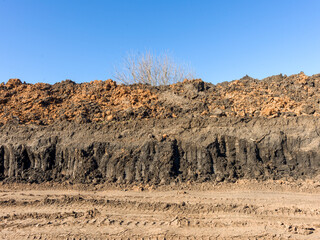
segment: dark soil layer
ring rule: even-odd
[[[320,174],[320,122],[319,115],[320,75],[308,77],[301,73],[289,77],[278,75],[260,81],[247,77],[237,81],[213,85],[199,80],[187,81],[170,86],[154,87],[143,85],[126,86],[117,84],[111,80],[80,84],[67,81],[53,85],[43,84],[25,84],[15,78],[0,86],[0,180],[7,182],[18,181],[27,182],[64,181],[95,183],[102,182],[134,183],[147,182],[155,184],[188,181],[233,181],[240,178],[268,179],[313,177]]]
[[[19,181],[36,182],[53,181],[91,182],[95,183],[107,181],[122,183],[131,183],[148,182],[156,184],[161,183],[166,184],[179,181],[234,180],[242,178],[272,179],[313,177],[320,173],[320,119],[309,116],[302,117],[265,119],[217,118],[202,117],[196,118],[189,117],[177,119],[154,120],[148,119],[144,120],[102,124],[96,123],[79,124],[64,122],[48,126],[26,125],[6,125],[1,128],[0,143],[0,178],[5,181]]]

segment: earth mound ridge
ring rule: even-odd
[[[279,75],[260,80],[254,79],[247,76],[239,80],[214,85],[198,79],[190,80],[168,86],[152,86],[139,84],[127,86],[118,84],[111,80],[77,84],[69,80],[52,85],[40,83],[36,84],[26,84],[17,79],[11,79],[5,84],[0,84],[0,180],[7,182],[23,182],[38,183],[47,181],[93,183],[101,182],[170,184],[193,181],[233,181],[243,178],[264,180],[269,179],[285,179],[314,178],[320,174],[320,135],[319,102],[320,74],[308,77],[303,73],[290,76]]]
[[[142,84],[128,85],[118,84],[112,80],[100,81],[96,80],[89,83],[76,84],[70,80],[63,81],[52,85],[43,83],[31,84],[22,83],[19,79],[11,79],[5,84],[0,84],[0,124],[11,122],[22,124],[50,125],[55,122],[64,120],[79,123],[114,121],[125,121],[139,119],[149,119],[182,118],[188,115],[206,115],[214,117],[291,117],[303,115],[320,116],[320,74],[308,77],[302,72],[299,74],[290,76],[280,75],[269,77],[262,80],[253,79],[247,76],[239,80],[221,83],[216,85],[204,82],[200,79],[190,80],[167,86],[153,86]]]

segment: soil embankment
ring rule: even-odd
[[[268,179],[287,179],[310,178],[318,175],[320,168],[320,124],[319,115],[320,75],[308,76],[301,74],[289,76],[280,75],[260,80],[248,77],[235,81],[214,85],[198,80],[186,81],[169,86],[153,87],[146,85],[135,85],[129,86],[119,85],[111,80],[79,84],[70,81],[66,81],[52,85],[46,84],[26,84],[17,79],[12,79],[0,86],[0,179],[6,182],[20,181],[24,182],[67,181],[93,183],[103,182],[168,184],[174,182],[194,181],[199,182],[210,180],[219,182],[225,180],[234,181],[241,178]]]

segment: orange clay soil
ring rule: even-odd
[[[204,82],[200,79],[192,80],[185,80],[184,82],[171,85],[154,87],[147,85],[138,84],[126,86],[122,84],[120,85],[111,80],[101,81],[96,80],[89,83],[77,84],[69,80],[63,81],[52,85],[43,83],[31,84],[23,83],[18,79],[11,79],[6,83],[0,84],[0,125],[10,122],[22,124],[32,124],[47,125],[59,121],[73,121],[79,123],[113,121],[126,121],[135,119],[150,118],[160,119],[182,117],[189,115],[208,115],[214,117],[266,117],[270,118],[277,117],[289,117],[303,115],[312,115],[319,116],[320,112],[319,106],[320,92],[320,75],[307,76],[302,73],[290,76],[280,75],[274,76],[261,80],[254,79],[247,76],[239,80],[221,83],[216,85]]]

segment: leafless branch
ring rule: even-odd
[[[115,79],[120,82],[126,84],[140,83],[154,85],[152,86],[161,85],[165,85],[172,84],[177,82],[182,81],[186,78],[189,79],[193,79],[194,77],[193,71],[191,71],[189,65],[179,65],[173,61],[173,59],[166,53],[159,55],[155,55],[149,52],[142,54],[137,54],[131,53],[126,56],[123,60],[123,64],[120,69],[118,68],[115,69]]]

